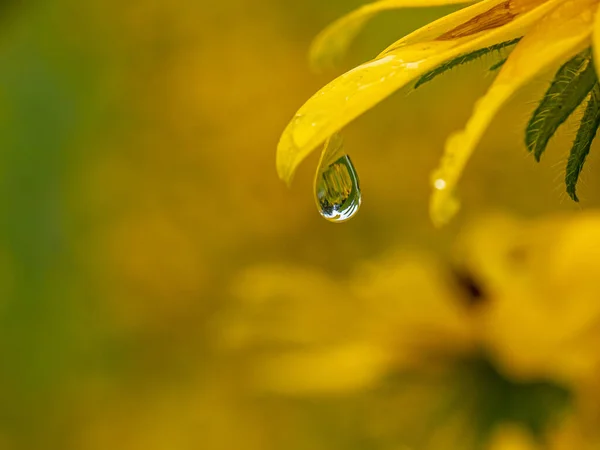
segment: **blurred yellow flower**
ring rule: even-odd
[[[464,231],[460,265],[466,266],[473,277],[481,282],[489,299],[478,311],[477,320],[481,339],[500,363],[517,378],[549,377],[559,382],[574,385],[596,377],[600,369],[600,354],[596,351],[600,340],[600,292],[594,267],[600,257],[600,244],[598,233],[600,217],[597,213],[575,218],[567,218],[529,223],[505,219],[491,218]]]
[[[250,386],[259,392],[302,399],[319,398],[340,398],[360,394],[371,398],[370,408],[381,408],[385,397],[392,419],[373,414],[364,426],[376,435],[402,435],[401,442],[418,449],[455,448],[526,449],[564,448],[564,442],[588,442],[593,436],[594,413],[586,404],[599,397],[592,387],[600,372],[600,302],[600,289],[594,277],[600,256],[600,214],[589,214],[575,218],[557,217],[542,221],[520,221],[499,215],[483,219],[467,227],[458,241],[449,264],[423,254],[400,252],[360,265],[349,275],[332,278],[312,269],[263,265],[243,271],[231,287],[236,302],[219,316],[214,328],[219,347],[242,357]]]
[[[257,350],[254,379],[264,389],[292,394],[346,392],[364,389],[374,385],[391,371],[400,368],[427,366],[430,361],[422,352],[426,348],[434,353],[464,354],[472,348],[468,315],[448,290],[445,275],[441,267],[429,258],[412,255],[404,255],[359,268],[352,280],[332,280],[311,270],[273,266],[255,267],[241,274],[233,288],[238,302],[233,309],[234,314],[220,326],[221,344],[230,349]],[[288,290],[291,285],[297,286],[293,291]]]
[[[600,121],[600,94],[590,52],[579,54],[584,50],[600,38],[600,25],[594,25],[599,0],[483,0],[436,21],[406,36],[389,47],[375,59],[351,70],[321,89],[300,108],[283,133],[277,151],[277,170],[281,179],[290,184],[297,165],[321,143],[326,143],[317,173],[325,172],[331,164],[329,138],[354,119],[412,80],[421,77],[419,84],[456,65],[462,64],[492,51],[514,46],[511,56],[495,65],[503,67],[486,94],[478,103],[464,130],[453,135],[448,140],[440,166],[432,175],[433,192],[430,204],[430,214],[435,225],[444,225],[458,211],[459,203],[455,196],[456,187],[467,161],[497,112],[522,86],[547,69],[565,63],[530,122],[526,135],[527,147],[539,159],[547,143],[558,127],[586,97],[590,98],[567,168],[567,192],[576,200],[575,186]],[[310,55],[316,65],[328,62],[347,48],[349,43],[366,21],[380,11],[413,6],[431,6],[465,2],[450,0],[383,0],[366,6],[337,21],[317,38]]]

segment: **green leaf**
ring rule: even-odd
[[[415,89],[432,80],[436,77],[457,66],[462,65],[475,60],[495,51],[499,51],[507,47],[512,46],[519,42],[521,38],[511,40],[500,43],[465,54],[444,63],[436,68],[425,74],[415,83],[414,87]]]
[[[534,153],[535,159],[539,161],[550,140],[558,128],[573,112],[583,101],[592,89],[597,80],[596,74],[589,49],[574,57],[562,66],[556,74],[552,83],[529,121],[525,135],[525,141],[528,151]]]
[[[589,98],[585,112],[580,124],[575,141],[571,150],[567,165],[565,181],[567,194],[577,203],[579,200],[576,194],[576,187],[579,177],[593,141],[600,126],[600,88],[597,82]]]

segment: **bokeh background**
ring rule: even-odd
[[[311,39],[328,23],[362,3],[358,0],[231,0],[217,3],[200,0],[63,0],[20,2],[5,0],[0,8],[0,449],[248,450],[289,449],[598,449],[600,374],[600,239],[599,152],[591,151],[580,188],[581,205],[572,204],[563,193],[562,175],[577,124],[567,123],[539,165],[522,146],[523,126],[552,73],[534,84],[502,112],[469,165],[461,187],[464,211],[449,227],[436,231],[426,215],[430,171],[436,166],[446,136],[461,126],[493,77],[486,71],[494,56],[459,69],[413,92],[404,89],[347,128],[346,146],[360,175],[364,203],[356,219],[341,225],[327,223],[317,214],[311,188],[317,157],[304,162],[290,190],[275,177],[275,148],[281,131],[303,101],[341,71],[370,58],[394,40],[453,8],[392,12],[371,22],[338,71],[312,74],[305,59]]]

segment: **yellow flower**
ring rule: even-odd
[[[597,262],[600,255],[600,214],[588,213],[573,218],[568,216],[530,222],[502,217],[491,217],[465,229],[458,245],[456,264],[473,280],[485,299],[478,306],[475,317],[478,339],[503,369],[517,379],[547,378],[569,386],[585,385],[596,379],[600,368],[600,355],[597,351],[600,334],[600,302],[600,286],[597,282]]]
[[[358,413],[360,425],[348,440],[369,436],[381,447],[432,450],[452,448],[501,450],[588,449],[600,448],[598,417],[600,392],[597,381],[600,373],[600,287],[597,282],[600,257],[600,212],[530,221],[494,215],[465,229],[452,254],[451,263],[425,254],[400,251],[358,265],[354,271],[334,277],[315,268],[261,264],[244,269],[230,281],[232,303],[213,318],[211,337],[218,354],[231,356],[246,388],[264,398],[293,400],[295,405],[340,405],[342,417]]]
[[[494,49],[514,46],[498,75],[486,94],[477,103],[472,116],[463,130],[449,137],[439,168],[432,175],[433,192],[430,205],[431,218],[436,225],[443,225],[458,211],[459,203],[455,196],[456,187],[467,161],[499,109],[523,86],[546,69],[569,63],[578,67],[562,66],[572,76],[586,74],[590,83],[575,79],[566,86],[560,72],[531,121],[528,130],[528,148],[539,159],[548,140],[568,115],[588,96],[589,117],[584,118],[567,169],[567,192],[576,200],[575,185],[596,130],[600,116],[600,98],[591,53],[581,54],[600,38],[600,24],[594,24],[599,0],[482,0],[442,18],[404,37],[389,47],[375,59],[359,66],[337,78],[318,92],[301,107],[283,133],[277,151],[277,170],[281,179],[289,184],[299,163],[321,144],[332,142],[331,138],[350,122],[394,92],[416,79],[424,81],[449,64],[459,64]],[[383,0],[365,6],[334,23],[316,39],[311,54],[314,63],[322,66],[344,51],[366,21],[378,12],[396,8],[465,3],[459,0]],[[332,155],[339,159],[341,151],[326,144],[317,174],[324,172],[332,162]],[[558,97],[561,102],[552,113],[544,102],[556,102]],[[560,98],[552,89],[562,89]]]
[[[297,395],[344,393],[363,390],[375,385],[392,371],[428,365],[422,354],[424,348],[443,354],[467,354],[472,348],[472,336],[467,314],[448,289],[444,269],[430,258],[418,255],[402,255],[362,266],[351,279],[334,280],[314,270],[291,267],[263,265],[247,269],[232,284],[234,297],[238,300],[232,309],[224,314],[218,325],[219,342],[224,348],[254,355],[251,373],[255,384],[268,391]],[[405,292],[406,296],[398,296],[397,292]]]

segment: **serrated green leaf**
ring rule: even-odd
[[[432,80],[436,77],[457,66],[462,65],[475,60],[495,51],[499,51],[510,46],[514,45],[520,41],[520,37],[509,41],[507,41],[484,48],[462,55],[443,64],[425,74],[415,83],[414,87],[415,89]]]
[[[589,98],[584,115],[582,119],[568,160],[565,180],[567,193],[574,201],[578,202],[579,200],[576,194],[576,186],[586,158],[589,153],[592,143],[600,126],[600,86],[596,83]]]
[[[535,158],[539,161],[550,140],[558,128],[573,112],[583,101],[592,89],[597,80],[596,74],[589,49],[578,54],[562,66],[557,72],[552,83],[534,112],[528,124],[525,135],[525,141],[527,149],[534,154]]]

